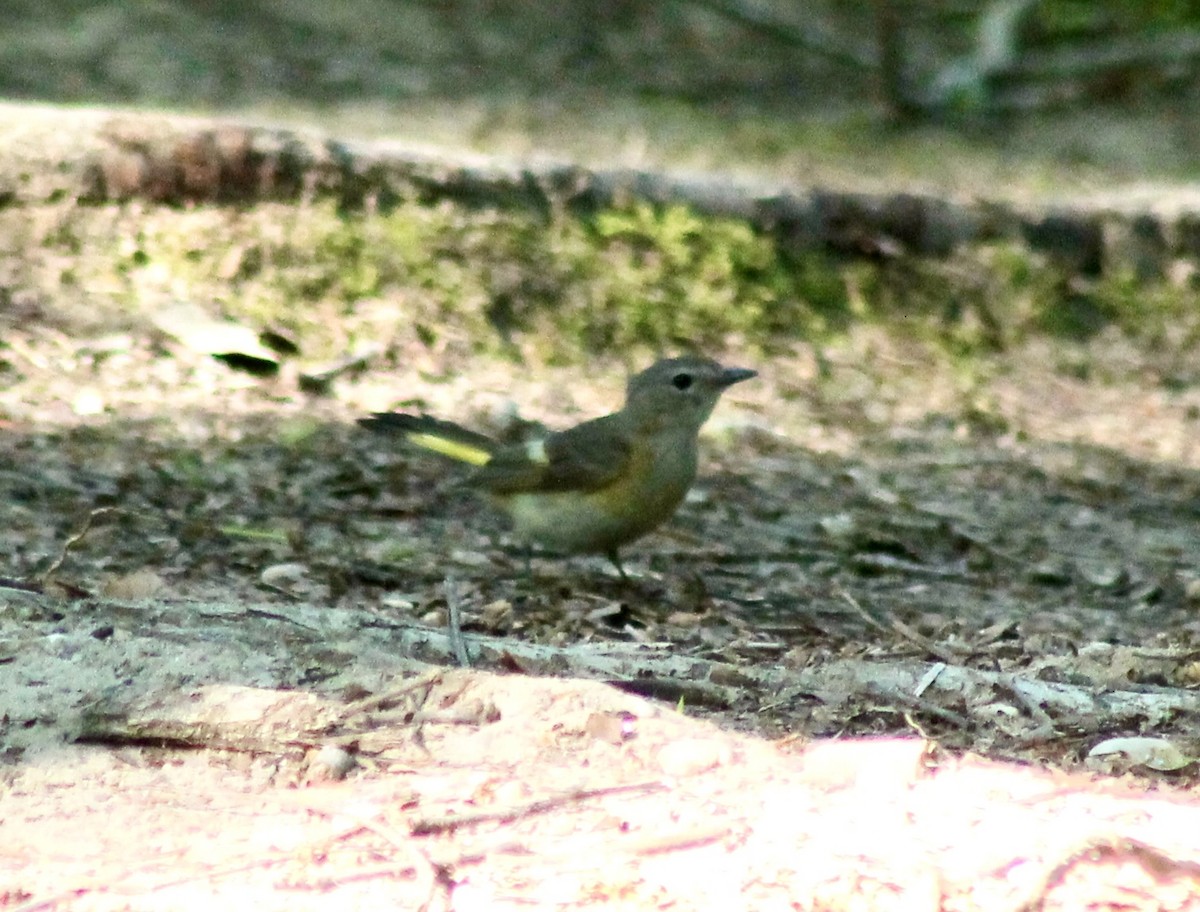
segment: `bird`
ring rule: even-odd
[[[758,376],[755,370],[724,366],[707,357],[688,355],[660,360],[628,380],[624,404],[620,411],[521,443],[507,444],[454,423],[423,414],[378,412],[357,422],[370,431],[402,435],[413,445],[475,467],[465,482],[510,515],[515,535],[529,545],[538,544],[555,553],[595,553],[607,556],[623,580],[628,580],[618,549],[652,531],[675,513],[697,475],[698,434],[724,392],[733,385]]]

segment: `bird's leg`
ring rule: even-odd
[[[532,543],[526,543],[524,550],[524,572],[527,579],[532,579],[532,563],[533,547]]]
[[[623,582],[628,582],[629,578],[620,561],[618,552],[615,548],[605,553],[607,557],[617,570]]]

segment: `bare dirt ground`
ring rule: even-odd
[[[538,370],[414,351],[398,370],[369,367],[321,398],[298,392],[294,378],[257,380],[148,332],[82,340],[36,325],[6,333],[0,412],[0,527],[8,581],[0,594],[0,908],[206,909],[221,900],[267,908],[568,908],[600,904],[634,908],[1088,908],[1189,908],[1200,896],[1200,809],[1195,802],[1198,539],[1200,393],[1166,388],[1127,345],[1101,337],[1085,353],[1105,373],[1084,383],[1060,369],[1065,353],[1036,342],[968,370],[901,334],[863,327],[842,344],[754,363],[763,376],[726,397],[706,432],[703,478],[670,527],[628,550],[634,581],[622,584],[599,558],[535,559],[531,578],[501,522],[454,488],[451,469],[354,428],[353,417],[400,402],[497,431],[519,417],[561,426],[618,405],[623,367]],[[505,673],[443,671],[448,609],[455,610],[473,663]],[[1090,749],[1116,736],[1154,736],[1154,745],[1090,758]],[[544,677],[565,673],[615,681],[619,687]]]

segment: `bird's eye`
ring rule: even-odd
[[[683,372],[675,374],[672,379],[672,383],[678,390],[687,390],[693,384],[693,376],[688,373]]]

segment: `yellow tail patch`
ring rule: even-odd
[[[412,444],[455,460],[477,466],[482,466],[490,461],[492,454],[483,448],[445,438],[432,433],[420,432],[409,432],[406,436]]]

